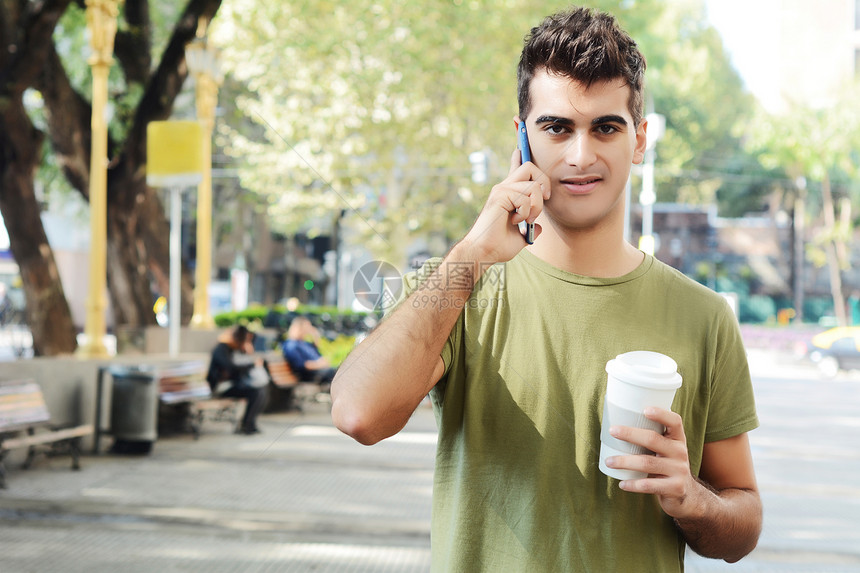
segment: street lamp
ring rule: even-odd
[[[665,131],[666,120],[665,116],[655,113],[651,113],[646,116],[648,126],[647,135],[645,159],[642,172],[642,189],[639,200],[643,210],[642,219],[642,232],[639,245],[640,250],[649,254],[653,255],[655,251],[655,240],[653,234],[653,206],[656,201],[656,195],[654,187],[654,171],[655,153],[654,149],[658,140],[662,138]]]
[[[195,76],[195,87],[197,118],[202,127],[203,177],[198,187],[197,213],[196,267],[193,312],[191,327],[198,329],[214,328],[214,320],[210,314],[208,288],[211,276],[212,246],[212,181],[211,177],[212,159],[212,138],[219,86],[223,81],[217,50],[208,45],[206,33],[208,24],[206,18],[200,18],[196,37],[186,48],[186,60],[189,70]]]
[[[107,105],[108,78],[112,57],[116,32],[119,0],[86,0],[86,15],[92,53],[88,62],[92,69],[91,159],[89,187],[90,221],[91,233],[89,271],[89,291],[86,305],[85,342],[78,350],[78,356],[89,358],[105,357],[109,355],[103,339],[106,332],[105,319],[106,298],[105,291],[106,278],[107,204],[107,122],[105,116]]]

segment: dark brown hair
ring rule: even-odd
[[[247,327],[243,325],[238,325],[234,330],[232,334],[232,338],[234,342],[240,345],[244,344],[249,333],[249,331]]]
[[[582,7],[575,7],[548,17],[538,26],[532,29],[526,37],[517,72],[519,116],[524,119],[530,111],[531,101],[529,89],[531,80],[538,69],[545,69],[550,73],[569,77],[587,87],[597,82],[621,79],[631,88],[628,105],[635,127],[639,127],[643,112],[645,59],[630,36],[621,29],[612,15]]]

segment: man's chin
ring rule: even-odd
[[[606,218],[602,216],[579,212],[555,213],[546,212],[547,223],[561,232],[579,232],[591,230],[599,226],[602,221]]]

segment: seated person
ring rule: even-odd
[[[285,359],[293,371],[302,381],[318,383],[325,387],[329,386],[337,370],[330,363],[318,350],[317,344],[320,339],[319,331],[314,327],[308,318],[299,316],[292,321],[287,332],[287,338],[282,344],[282,352]]]
[[[253,434],[260,432],[256,424],[256,419],[263,408],[265,400],[265,388],[254,387],[250,381],[250,372],[253,367],[262,365],[262,359],[254,360],[249,354],[252,349],[250,342],[252,335],[245,326],[238,326],[232,332],[228,332],[219,337],[218,343],[213,350],[207,374],[207,379],[213,394],[222,397],[231,397],[246,398],[247,404],[243,419],[236,433]],[[230,386],[221,392],[219,387],[223,381],[230,382]]]

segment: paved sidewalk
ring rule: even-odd
[[[429,535],[435,424],[430,407],[421,406],[401,434],[367,448],[334,430],[326,406],[313,404],[307,414],[266,414],[260,418],[263,435],[236,436],[226,422],[207,422],[198,442],[187,434],[159,438],[150,456],[128,457],[111,455],[85,456],[81,472],[70,472],[68,458],[40,459],[30,472],[10,467],[8,490],[0,490],[0,573],[301,572],[414,573],[429,571]],[[750,435],[765,511],[765,527],[758,549],[735,565],[688,555],[687,573],[860,573],[860,461],[860,373],[841,374],[835,381],[822,381],[813,368],[788,355],[759,351],[749,353],[762,426]]]
[[[150,455],[133,457],[108,454],[84,457],[82,472],[70,472],[67,458],[41,459],[30,472],[10,468],[9,489],[0,493],[0,569],[5,573],[32,572],[159,572],[182,571],[230,572],[285,571],[425,572],[429,570],[429,531],[435,425],[430,407],[420,407],[403,433],[372,448],[361,446],[332,427],[326,406],[312,405],[306,414],[266,414],[259,419],[263,434],[252,436],[234,435],[228,423],[206,422],[199,441],[183,434],[159,438]]]

